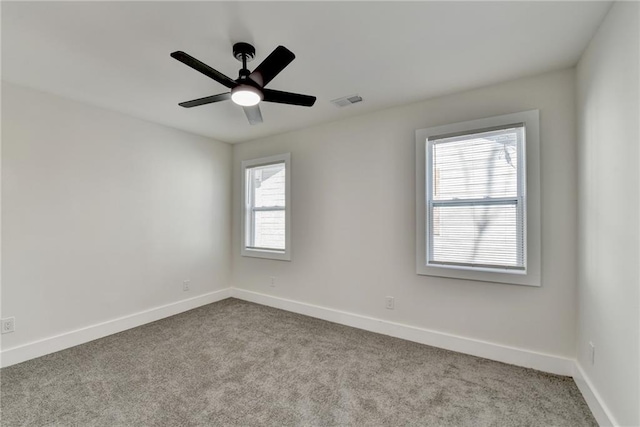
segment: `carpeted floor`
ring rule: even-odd
[[[391,426],[597,426],[572,379],[543,373],[388,337],[234,299],[230,299],[1,370],[1,394],[2,426]]]

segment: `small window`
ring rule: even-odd
[[[537,170],[537,112],[529,112],[417,131],[418,165],[419,208],[418,213],[418,274],[432,275],[509,283],[539,285],[539,235],[539,208],[528,209],[528,190],[534,190],[539,201],[539,182],[528,186],[528,175],[539,181]],[[534,256],[529,256],[529,240],[533,241],[531,247]],[[535,160],[529,159],[528,152],[534,154]],[[528,174],[528,168],[535,170]],[[529,210],[534,218],[529,218]]]
[[[247,256],[285,260],[290,260],[290,215],[289,210],[290,154],[286,154],[242,162],[243,183],[243,211],[244,223],[242,235],[242,255]]]

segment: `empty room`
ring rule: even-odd
[[[0,426],[640,426],[640,1],[468,1],[356,2],[1,1],[1,123]]]

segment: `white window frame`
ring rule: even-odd
[[[541,257],[540,194],[540,155],[539,110],[533,110],[522,112],[416,130],[416,273],[422,275],[530,286],[541,286]],[[523,217],[525,224],[524,270],[429,264],[428,257],[427,238],[429,215],[428,197],[427,192],[430,188],[431,175],[429,173],[427,160],[429,140],[437,136],[464,133],[481,132],[487,129],[504,127],[519,123],[524,123],[525,142],[524,156],[519,156],[526,162],[524,187],[520,193],[525,195],[522,205],[525,210]]]
[[[251,160],[246,160],[241,162],[241,201],[242,205],[241,209],[242,213],[241,240],[241,255],[244,256],[287,261],[291,261],[291,168],[290,153],[277,155]],[[252,248],[247,246],[247,237],[253,228],[252,223],[253,213],[257,208],[253,208],[247,198],[249,191],[247,179],[247,170],[259,166],[264,166],[279,163],[284,163],[285,167],[285,204],[284,208],[285,216],[285,250],[274,249]],[[265,210],[273,210],[273,208],[265,208]]]

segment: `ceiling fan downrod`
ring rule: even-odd
[[[236,59],[242,63],[242,68],[239,72],[240,78],[246,78],[250,75],[250,71],[247,68],[247,63],[252,61],[255,57],[255,48],[251,44],[243,42],[233,44],[233,54]]]

